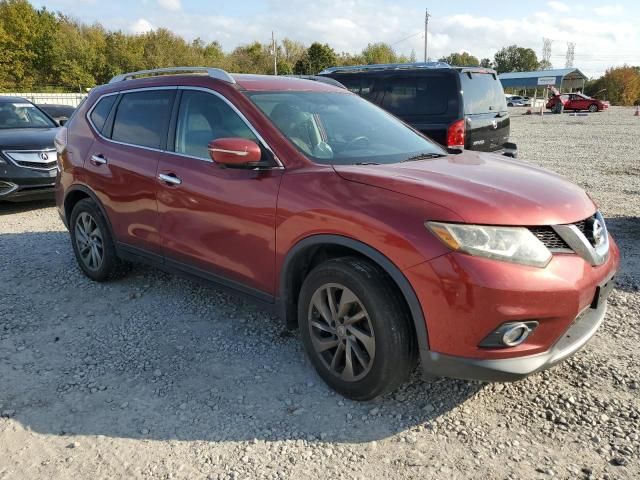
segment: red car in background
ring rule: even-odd
[[[546,105],[546,108],[554,111],[560,111],[560,105],[564,106],[564,110],[572,110],[574,111],[587,110],[591,113],[604,110],[609,107],[609,103],[595,98],[590,97],[581,93],[564,93],[562,94],[556,94],[549,99]]]

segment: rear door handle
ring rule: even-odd
[[[160,173],[158,176],[159,179],[164,182],[171,185],[180,185],[182,182],[182,180],[174,174],[166,174]]]
[[[100,154],[96,154],[98,155],[93,155],[90,157],[90,161],[92,164],[97,166],[107,164],[107,159],[102,155]]]

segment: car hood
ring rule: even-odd
[[[59,128],[22,128],[20,129],[0,129],[0,150],[19,149],[31,149],[36,150],[54,148],[54,138]]]
[[[544,169],[516,160],[495,154],[466,151],[461,154],[432,159],[385,165],[362,165],[334,166],[336,172],[345,179],[401,193],[439,205],[452,211],[468,223],[530,226],[572,223],[585,219],[593,214],[596,207],[584,190],[560,176]]]

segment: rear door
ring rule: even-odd
[[[451,124],[460,118],[460,107],[458,99],[458,86],[455,76],[448,72],[419,72],[412,74],[396,74],[384,76],[385,82],[383,87],[384,93],[380,103],[381,107],[393,114],[442,145],[446,145],[447,139],[447,129]]]
[[[465,127],[465,148],[473,150],[492,152],[503,148],[504,143],[508,141],[510,132],[510,120],[501,83],[493,73],[482,72],[462,71],[460,77],[462,96],[464,105]]]
[[[176,91],[175,87],[124,92],[117,96],[108,96],[97,102],[89,114],[93,127],[99,134],[90,149],[84,164],[89,185],[99,198],[105,208],[118,241],[132,247],[161,254],[156,196],[158,185],[156,178],[158,164],[166,145],[167,133]]]

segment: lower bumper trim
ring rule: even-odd
[[[607,306],[605,301],[596,309],[589,309],[582,313],[549,351],[534,355],[504,359],[480,359],[452,356],[431,351],[422,353],[421,357],[423,373],[426,377],[441,376],[472,380],[495,382],[514,381],[551,367],[572,355],[583,347],[594,335],[602,323],[606,314]]]

